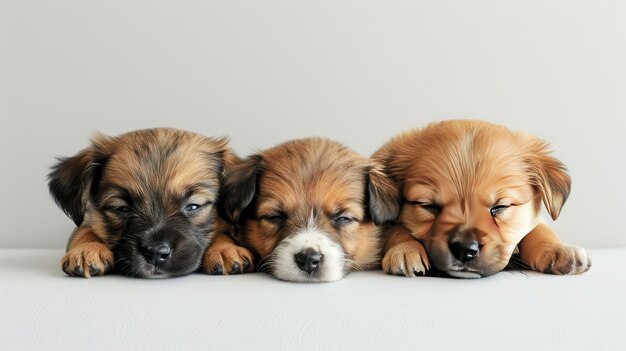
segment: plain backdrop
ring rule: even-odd
[[[623,228],[626,134],[626,1],[531,0],[509,1],[303,1],[154,1],[60,1],[0,0],[0,214],[1,218],[0,247],[64,247],[74,224],[59,211],[49,197],[45,178],[56,156],[70,156],[88,145],[89,136],[95,131],[116,134],[139,128],[169,126],[211,135],[229,135],[235,150],[242,156],[289,139],[307,136],[321,136],[339,140],[367,156],[396,133],[434,121],[453,118],[485,119],[550,140],[558,157],[569,167],[573,180],[572,194],[555,226],[565,241],[588,247],[626,245],[626,234]]]

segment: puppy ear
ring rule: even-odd
[[[262,161],[260,156],[255,155],[242,162],[231,167],[227,175],[222,192],[220,203],[220,208],[222,216],[227,219],[232,223],[236,223],[240,218],[241,214],[252,201],[256,192],[257,178],[261,168]]]
[[[99,151],[105,136],[96,136],[91,147],[83,150],[73,157],[65,158],[59,158],[57,164],[52,167],[52,171],[48,176],[48,184],[50,193],[56,203],[74,222],[79,227],[83,221],[84,216],[91,193],[92,186],[95,178],[99,178],[103,161],[103,156]]]
[[[399,192],[393,181],[386,175],[380,165],[374,164],[369,170],[368,194],[369,208],[370,215],[374,223],[378,225],[396,220],[399,213],[400,206],[399,201]]]
[[[233,151],[229,148],[229,139],[225,137],[219,138],[206,138],[205,146],[206,150],[205,156],[209,163],[213,165],[214,169],[220,176],[223,185],[227,176],[235,165],[242,162]]]
[[[571,188],[571,179],[564,164],[550,155],[550,151],[548,146],[544,141],[536,140],[530,157],[531,173],[531,179],[542,195],[542,199],[547,210],[553,220],[557,219],[569,195]]]

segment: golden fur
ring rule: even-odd
[[[558,274],[581,273],[589,269],[590,261],[584,249],[562,243],[541,217],[540,208],[542,201],[552,218],[557,218],[569,194],[571,181],[562,163],[552,157],[546,143],[536,138],[485,122],[460,120],[434,123],[424,128],[408,131],[394,138],[375,153],[373,158],[383,163],[399,189],[403,200],[398,220],[399,224],[389,232],[382,268],[389,273],[411,276],[429,269],[431,264],[440,270],[460,276],[488,276],[501,270],[509,264],[530,267],[539,271]],[[476,240],[480,248],[468,262],[459,262],[452,256],[451,243],[456,240],[467,242]],[[511,255],[519,248],[519,257]]]

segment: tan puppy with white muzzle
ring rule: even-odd
[[[258,267],[282,280],[301,282],[323,282],[340,280],[350,271],[379,268],[382,246],[381,238],[382,228],[379,224],[396,219],[398,205],[397,191],[376,163],[335,142],[323,139],[311,138],[287,142],[252,156],[234,168],[225,183],[221,205],[223,216],[235,225],[234,242],[251,250],[256,255]]]

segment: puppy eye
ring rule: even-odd
[[[115,207],[115,211],[122,214],[127,214],[131,212],[132,211],[130,207],[126,206],[121,206],[116,208]]]
[[[198,210],[203,206],[199,204],[189,204],[185,207],[185,211],[190,212],[194,212]]]
[[[341,215],[332,219],[333,224],[337,226],[345,225],[351,223],[355,221],[353,218],[343,215]]]
[[[272,213],[270,214],[261,216],[260,219],[267,221],[274,224],[280,224],[286,220],[286,216],[282,213]]]
[[[413,205],[421,207],[435,216],[438,216],[442,209],[442,206],[439,205],[434,203],[418,201],[408,201]]]
[[[495,218],[503,213],[503,211],[510,207],[511,206],[503,205],[498,205],[490,208],[490,212],[491,216]]]

